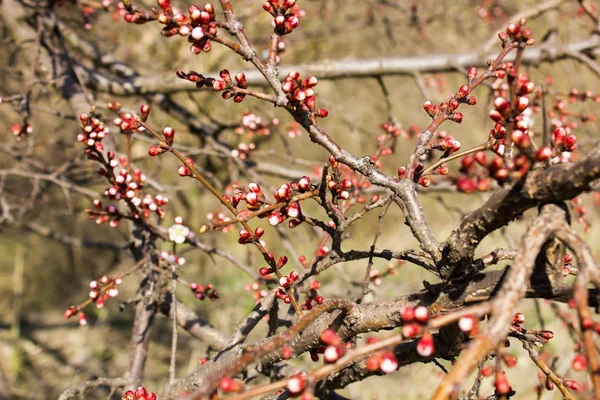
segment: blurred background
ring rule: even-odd
[[[32,135],[17,143],[9,128],[23,116],[7,103],[0,105],[0,161],[2,193],[15,220],[3,220],[0,229],[0,377],[10,386],[13,398],[34,399],[56,398],[67,387],[97,376],[119,376],[126,371],[133,309],[119,303],[134,297],[138,284],[134,276],[124,282],[119,298],[108,301],[104,309],[86,308],[89,324],[80,327],[76,319],[64,320],[62,311],[87,299],[90,280],[125,270],[135,263],[127,248],[127,226],[112,229],[87,218],[91,198],[15,171],[52,171],[69,162],[68,179],[100,193],[107,185],[96,173],[97,164],[85,159],[82,146],[75,141],[79,124],[68,115],[69,105],[53,90],[48,64],[34,65],[36,42],[22,41],[10,28],[5,10],[0,5],[0,96],[9,97],[30,90]],[[503,29],[510,18],[540,4],[536,1],[422,1],[413,3],[400,0],[298,0],[303,13],[299,28],[287,37],[281,65],[461,53],[477,49]],[[464,69],[446,73],[387,76],[381,80],[389,93],[387,101],[376,78],[321,80],[316,88],[318,104],[331,112],[321,124],[343,148],[358,157],[375,152],[382,124],[394,117],[406,131],[422,129],[430,119],[422,109],[422,101],[440,102],[450,97],[465,81]],[[144,76],[172,76],[177,69],[213,72],[227,67],[232,73],[252,67],[214,43],[212,52],[193,55],[185,38],[162,38],[158,24],[126,25],[112,4],[110,11],[96,10],[84,19],[82,9],[95,3],[63,1],[56,5],[58,18],[84,40],[133,67]],[[309,175],[327,162],[328,153],[311,143],[305,131],[291,138],[294,127],[288,114],[250,97],[241,104],[226,101],[210,90],[174,93],[173,98],[187,106],[202,122],[227,126],[218,136],[234,150],[241,144],[255,144],[249,160]],[[210,213],[222,211],[218,202],[193,181],[179,178],[175,157],[147,157],[150,140],[135,136],[132,149],[133,164],[161,186],[170,200],[162,225],[169,228],[177,215],[205,242],[226,250],[256,271],[263,265],[254,248],[237,245],[237,231],[198,233]],[[256,303],[249,278],[230,263],[185,246],[178,250],[187,261],[180,275],[188,281],[214,284],[221,299],[200,301],[183,287],[178,292],[179,299],[218,329],[230,334]],[[353,384],[339,393],[354,399],[425,399],[436,386],[443,372],[433,364],[414,364],[386,377],[375,377]],[[563,1],[528,24],[538,42],[562,44],[585,40],[595,24],[581,9],[578,1]],[[420,200],[437,239],[444,240],[465,214],[484,202],[491,193],[465,194],[433,189],[421,191]],[[188,146],[195,160],[224,186],[236,181],[246,185],[252,180],[225,158],[203,153],[204,140],[155,106],[149,121],[153,127],[174,126],[178,144]],[[589,68],[572,59],[523,67],[533,81],[540,84],[552,76],[551,94],[559,98],[574,89],[600,94],[600,80]],[[531,329],[550,328],[557,336],[545,348],[557,358],[554,367],[559,375],[576,380],[585,378],[569,369],[574,350],[565,329],[546,303],[527,300],[521,305]],[[464,109],[464,123],[442,126],[466,148],[485,142],[492,123],[488,116],[492,90],[483,86],[476,91],[478,105]],[[158,392],[168,379],[171,333],[169,320],[163,317],[155,322],[145,378],[147,388]],[[334,267],[319,276],[324,298],[357,296],[367,263],[363,260]],[[380,283],[368,300],[392,297],[422,289],[424,279],[435,283],[435,278],[420,267],[404,262]],[[257,49],[267,50],[271,19],[257,1],[231,1]],[[536,399],[537,369],[517,344],[508,350],[520,360],[507,374],[520,399]],[[397,208],[392,206],[384,221],[378,247],[398,250],[418,247]],[[505,230],[492,234],[478,247],[479,256],[499,247],[517,247],[528,220],[536,214],[533,209]],[[176,375],[182,376],[208,354],[205,344],[181,332]],[[355,225],[343,248],[367,250],[377,229],[377,210]],[[586,210],[585,221],[574,223],[598,256],[598,212],[591,193],[580,198]],[[303,225],[296,229],[280,228],[301,256],[312,257],[320,239],[311,228]],[[278,120],[267,137],[238,133],[244,110],[266,121]],[[400,138],[392,155],[384,160],[383,170],[391,174],[407,162],[416,140]],[[598,135],[598,123],[578,124],[579,155],[592,148]],[[147,100],[140,96],[116,97],[94,91],[97,104],[119,100],[125,108],[136,109]],[[277,231],[265,225],[265,240],[274,254],[289,254]],[[600,105],[590,100],[571,105],[573,112],[596,115]],[[274,186],[290,181],[267,172],[262,179]],[[303,212],[326,221],[324,211],[310,205]],[[293,361],[300,368],[311,368],[309,354]],[[249,339],[263,338],[268,329],[263,322]],[[89,247],[86,242],[112,243],[116,248]],[[376,259],[374,268],[384,272],[390,263]],[[542,399],[561,398],[557,391],[543,393]],[[484,381],[482,392],[492,394],[490,379]],[[190,1],[174,0],[173,4],[186,10]],[[123,148],[125,138],[113,135],[118,147]],[[107,398],[100,390],[85,398]],[[133,4],[155,5],[147,0],[135,0]],[[458,171],[459,162],[449,164],[451,171]],[[113,118],[105,111],[107,124]],[[491,53],[500,49],[499,40]],[[541,127],[539,114],[534,122]]]

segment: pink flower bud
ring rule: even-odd
[[[187,176],[191,176],[191,172],[189,168],[187,166],[183,165],[182,165],[178,167],[178,174],[183,177]]]
[[[420,356],[424,357],[428,357],[432,356],[435,350],[433,339],[430,333],[425,333],[417,343],[417,352]]]
[[[160,146],[156,146],[152,145],[154,146],[150,146],[148,150],[148,154],[151,156],[157,156],[166,152],[166,149],[165,149]]]
[[[174,136],[175,132],[173,128],[169,127],[165,127],[163,130],[163,134],[167,143],[172,144],[174,139]]]
[[[297,395],[301,393],[305,388],[306,386],[306,382],[302,376],[296,375],[295,375],[288,380],[287,388],[292,395]]]

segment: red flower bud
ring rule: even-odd
[[[433,338],[430,333],[426,332],[417,343],[417,352],[420,356],[424,357],[428,357],[432,356],[435,350],[434,341],[433,343]]]

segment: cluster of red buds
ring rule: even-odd
[[[87,318],[82,310],[85,306],[94,302],[97,308],[103,308],[106,301],[113,297],[116,297],[119,293],[117,286],[122,284],[122,277],[111,278],[107,276],[103,276],[97,280],[90,281],[89,286],[90,290],[89,297],[87,301],[77,306],[73,305],[68,308],[63,314],[66,319],[68,319],[76,315],[78,316],[78,321],[80,325],[87,325]]]
[[[90,219],[95,219],[97,224],[102,224],[109,221],[109,225],[113,228],[115,228],[119,225],[120,219],[124,217],[117,208],[116,206],[112,205],[103,206],[101,201],[96,198],[93,202],[94,209],[88,209],[87,212]],[[141,210],[141,216],[145,219],[149,218],[151,212],[155,212],[160,218],[164,217],[166,211],[162,207],[168,203],[168,198],[159,194],[153,198],[151,195],[145,195],[137,207]],[[133,205],[138,203],[135,197],[132,201]],[[106,190],[110,191],[115,188],[112,187]],[[120,200],[123,197],[119,197]],[[116,197],[113,199],[117,200]]]
[[[403,263],[404,265],[404,260],[396,260],[398,261],[389,263],[387,267],[383,272],[377,269],[372,269],[369,276],[370,280],[375,286],[379,286],[382,284],[383,280],[386,276],[398,276],[398,269]]]
[[[160,260],[165,262],[171,265],[183,266],[187,260],[183,257],[181,257],[171,252],[166,251],[162,251],[159,256]]]
[[[239,380],[228,377],[223,377],[220,382],[219,384],[219,388],[222,392],[227,393],[235,393],[241,391],[243,388],[243,383]]]
[[[134,391],[129,390],[125,392],[121,400],[155,400],[157,399],[156,395],[152,392],[147,392],[147,390],[143,387],[139,387]]]
[[[377,136],[377,148],[374,154],[371,155],[371,159],[375,164],[377,168],[381,168],[383,165],[382,157],[390,156],[393,152],[393,147],[395,144],[397,137],[402,137],[409,140],[410,136],[398,123],[385,123],[380,126],[384,131],[384,133]]]
[[[297,122],[293,121],[288,125],[287,129],[287,133],[288,137],[292,139],[302,135],[302,130]]]
[[[344,200],[350,200],[345,203],[344,209],[348,209],[356,203],[362,204],[366,202],[364,190],[368,189],[371,185],[369,181],[361,177],[357,177],[356,173],[346,165],[336,161],[333,156],[329,156],[329,163],[332,168],[333,173],[326,176],[326,184],[331,186],[331,192],[333,196],[333,200],[339,199]],[[313,173],[315,177],[323,177],[323,167],[315,167]],[[335,230],[335,225],[330,220],[329,226]],[[381,158],[376,162],[381,166]]]
[[[100,120],[82,113],[80,117],[81,125],[81,132],[77,137],[78,141],[85,143],[87,147],[85,151],[87,158],[101,162],[102,166],[96,171],[99,175],[105,177],[112,185],[104,191],[104,195],[109,199],[117,201],[125,200],[133,206],[140,209],[140,212],[133,213],[133,218],[138,218],[140,214],[146,220],[152,211],[162,218],[165,214],[164,207],[169,201],[167,197],[160,195],[155,196],[143,195],[142,190],[146,181],[146,177],[141,171],[136,169],[131,173],[126,168],[128,163],[126,158],[122,157],[117,160],[113,152],[108,152],[105,159],[101,152],[103,148],[101,141],[109,131]],[[96,199],[93,203],[95,209],[87,210],[90,218],[101,224],[109,220],[112,227],[118,226],[119,220],[123,217],[117,208],[113,205],[103,206],[100,200]],[[124,167],[115,175],[113,170],[120,165]]]
[[[108,109],[118,114],[118,115],[113,121],[114,125],[118,127],[122,133],[134,133],[145,130],[140,124],[140,119],[137,115],[127,112],[121,113],[121,104],[118,102],[109,102],[107,105]],[[141,118],[144,122],[150,111],[149,106],[145,105],[141,107]]]
[[[327,328],[321,333],[320,338],[321,342],[326,346],[323,352],[324,358],[325,363],[332,363],[336,362],[339,358],[345,354],[347,348],[345,344],[334,330],[330,328]]]
[[[279,299],[283,300],[287,304],[291,304],[291,299],[289,295],[287,295],[285,290],[291,287],[299,278],[299,274],[293,270],[288,276],[282,276],[279,281],[280,287],[275,290],[275,296]]]
[[[88,114],[83,113],[79,116],[81,124],[80,127],[81,131],[77,136],[77,141],[84,143],[87,147],[85,154],[89,156],[93,149],[100,153],[104,148],[101,142],[109,132],[109,130],[102,121],[97,118],[89,116]]]
[[[332,174],[327,174],[325,178],[325,182],[333,197],[334,202],[337,199],[344,200],[348,200],[350,197],[350,191],[353,187],[353,183],[351,179],[345,178],[341,176],[338,171],[340,164],[335,160],[333,156],[329,156],[329,162],[335,172]]]
[[[401,137],[404,139],[409,140],[414,136],[415,132],[411,130],[407,131],[408,130],[403,129],[401,125],[397,123],[382,123],[381,128],[385,133],[377,136],[377,143],[383,143],[387,142],[389,137]]]
[[[245,289],[248,291],[251,291],[254,299],[257,303],[261,301],[261,299],[262,299],[268,295],[268,291],[263,287],[263,282],[259,281],[255,281],[246,285]]]
[[[256,148],[255,144],[253,143],[245,144],[247,143],[239,143],[236,149],[232,149],[230,153],[232,157],[241,159],[242,160],[249,160],[252,153]]]
[[[443,102],[438,105],[434,105],[431,101],[426,101],[423,103],[423,107],[427,114],[433,119],[437,118],[444,115],[446,119],[453,121],[460,124],[465,116],[460,112],[455,111],[461,103],[472,105],[476,105],[476,98],[472,96],[471,97],[467,97],[470,91],[469,85],[463,85],[449,102]]]
[[[578,274],[578,269],[576,268],[572,265],[573,257],[570,253],[565,253],[564,258],[563,271],[562,273],[563,277],[568,277],[566,276],[572,275],[577,276]]]
[[[309,351],[313,362],[319,362],[319,354],[323,354],[325,363],[335,363],[346,351],[348,349],[352,347],[352,342],[343,342],[334,330],[329,328],[321,332],[320,339],[323,344]],[[290,348],[284,348],[282,351],[282,356],[287,359],[291,357],[292,353]]]
[[[366,368],[370,371],[374,372],[379,370],[386,374],[394,372],[398,369],[399,364],[397,359],[392,351],[383,351],[372,355],[367,359],[366,364]],[[367,344],[373,344],[378,342],[378,339],[374,337],[369,337],[367,340]]]
[[[300,307],[304,310],[310,310],[316,305],[322,304],[324,300],[323,296],[319,295],[318,291],[321,287],[321,281],[315,280],[310,283],[310,286],[306,292],[305,303]]]
[[[212,84],[214,91],[223,91],[222,96],[225,100],[233,97],[234,102],[239,103],[243,101],[246,95],[245,94],[236,92],[235,88],[246,89],[248,88],[246,77],[244,73],[240,72],[235,75],[235,87],[229,71],[225,69],[222,69],[219,74],[221,79],[214,80]]]
[[[184,177],[192,177],[193,175],[193,170],[189,167],[188,166],[189,164],[192,168],[195,164],[195,161],[190,157],[184,158],[188,165],[184,164],[180,165],[177,170],[179,176]]]
[[[417,162],[415,169],[415,174],[414,181],[423,187],[427,187],[431,185],[431,181],[427,176],[422,176],[422,172],[425,170],[424,166],[421,162]],[[407,167],[402,166],[397,169],[397,172],[399,179],[404,179],[407,172]],[[447,167],[443,166],[439,166],[441,167],[436,170],[436,174],[442,175],[447,174]]]
[[[83,24],[83,28],[87,30],[91,30],[93,26],[92,22],[93,22],[95,16],[100,14],[101,9],[109,10],[113,3],[113,0],[102,0],[98,6],[87,6],[82,4],[76,3],[75,4],[78,8],[80,12]],[[117,5],[117,13],[119,9]]]
[[[218,31],[217,25],[215,19],[214,7],[210,3],[205,5],[202,9],[196,5],[190,5],[188,9],[189,17],[185,15],[177,9],[172,6],[170,0],[156,0],[162,11],[157,13],[154,9],[150,12],[136,10],[130,5],[126,6],[127,12],[123,15],[125,22],[141,24],[155,20],[164,25],[161,34],[165,37],[172,37],[177,35],[186,36],[191,44],[190,49],[194,54],[198,54],[202,52],[209,52],[211,48],[210,38],[216,36]]]
[[[505,45],[510,42],[516,42],[521,45],[526,45],[530,46],[535,44],[535,39],[531,36],[533,35],[532,31],[525,26],[525,19],[521,19],[520,23],[513,23],[509,24],[505,32],[500,32],[498,36]]]
[[[265,232],[263,228],[259,226],[260,227],[257,227],[253,233],[249,231],[244,228],[240,230],[239,235],[238,243],[241,244],[246,244],[253,243],[259,240],[263,236]]]
[[[511,105],[511,101],[502,96],[496,97],[494,101],[494,109],[490,111],[490,118],[495,122],[503,126],[508,129],[508,125],[512,120],[513,135],[512,133],[513,142],[519,147],[529,147],[531,144],[529,134],[528,136],[530,125],[527,120],[521,115],[530,105],[529,95],[535,90],[535,85],[525,73],[519,74],[518,77],[514,76],[514,71],[512,63],[505,63],[508,70],[508,77],[509,81],[516,79],[516,103]],[[518,130],[521,132],[515,134]]]
[[[290,227],[294,227],[302,222],[302,214],[299,202],[291,202],[293,191],[304,193],[310,189],[310,178],[304,176],[296,182],[282,184],[274,193],[274,196],[276,204],[286,203],[284,205],[268,214],[262,214],[258,217],[268,217],[268,221],[271,226],[276,226],[290,218]],[[264,195],[260,186],[256,183],[249,183],[247,192],[241,185],[233,185],[238,192],[230,198],[226,195],[226,199],[230,201],[233,207],[237,207],[240,202],[245,200],[247,211],[238,212],[238,219],[244,220],[251,216],[252,212],[260,210],[263,206],[268,207],[270,206]],[[240,243],[247,243],[252,235],[243,229],[240,233]]]
[[[495,366],[484,366],[480,372],[482,377],[485,378],[492,377],[494,374],[495,378],[494,384],[496,393],[499,395],[505,395],[513,392],[512,388],[509,383],[504,371],[497,369],[500,364],[496,364]],[[506,366],[510,368],[514,367],[517,363],[517,359],[515,356],[508,354],[502,354],[499,356]]]
[[[112,181],[113,185],[105,190],[104,195],[109,199],[116,201],[125,200],[138,209],[136,213],[132,215],[135,218],[141,217],[147,220],[153,212],[163,219],[165,213],[164,206],[168,205],[169,199],[161,194],[154,196],[148,194],[143,195],[142,191],[146,178],[142,171],[135,169],[132,175],[127,169],[122,169],[112,180],[112,173],[103,168],[99,168],[98,173]],[[93,201],[94,209],[87,210],[88,214],[91,219],[96,219],[96,223],[101,224],[110,220],[110,227],[117,227],[120,219],[124,216],[119,212],[116,206],[112,205],[103,206],[102,202],[98,198]],[[112,169],[117,165],[113,154],[109,152],[108,157],[110,161],[109,164]]]
[[[203,233],[209,230],[219,229],[223,232],[231,232],[234,228],[233,224],[228,224],[231,220],[224,212],[220,211],[211,212],[206,215],[208,221],[200,228],[200,232]],[[228,225],[222,226],[223,224],[227,224]]]
[[[279,280],[279,285],[285,289],[289,289],[295,282],[297,282],[300,277],[300,275],[295,271],[291,271],[288,276],[283,275]],[[280,267],[278,263],[278,268],[282,268]],[[278,296],[276,296],[280,298],[282,297]]]
[[[198,299],[203,301],[207,298],[213,301],[219,298],[218,290],[214,288],[212,284],[203,285],[195,283],[190,283],[189,286],[190,290],[194,293],[194,296]]]
[[[231,203],[233,207],[237,207],[240,201],[246,201],[246,208],[250,211],[255,211],[260,209],[261,205],[267,201],[264,195],[260,186],[256,183],[253,182],[248,185],[248,192],[241,185],[237,185],[234,187],[240,191],[238,193],[231,197]]]
[[[115,184],[111,187],[105,190],[104,195],[110,199],[117,200],[124,198],[131,199],[134,204],[138,206],[142,203],[142,199],[138,198],[144,186],[146,179],[145,175],[139,170],[134,170],[132,175],[127,169],[122,169],[115,178]],[[103,176],[103,173],[99,174]]]
[[[538,374],[538,378],[540,383],[537,389],[540,394],[543,388],[549,391],[551,391],[555,388],[555,384],[549,379],[547,375],[540,371]],[[573,390],[576,392],[581,392],[584,388],[575,380],[562,379],[563,385],[569,389]]]
[[[486,22],[491,24],[499,21],[501,22],[505,21],[508,17],[505,12],[504,8],[501,6],[499,2],[486,0],[482,2],[478,5],[476,9],[477,15],[481,18]]]
[[[472,155],[468,155],[462,158],[460,172],[466,175],[458,177],[455,183],[458,190],[465,193],[471,193],[476,190],[482,192],[486,191],[491,187],[492,177],[502,182],[508,175],[508,171],[504,166],[504,161],[501,156],[496,156],[489,160],[485,152],[480,151]]]
[[[525,316],[519,312],[514,315],[513,320],[511,327],[514,331],[520,332],[520,333],[534,336],[542,343],[546,343],[554,337],[554,332],[547,330],[543,330],[539,331],[526,329],[522,326],[525,322]]]
[[[448,134],[447,131],[442,130],[437,133],[437,138],[428,145],[431,150],[436,150],[444,152],[446,156],[452,153],[459,151],[461,147],[461,143],[456,139]]]
[[[264,120],[260,117],[255,114],[250,112],[249,110],[244,110],[242,118],[240,125],[236,127],[235,132],[240,135],[245,135],[251,138],[255,136],[267,136],[271,134],[271,130],[279,124],[279,119],[275,118],[269,121]]]
[[[569,94],[568,102],[563,99],[556,97],[552,97],[553,105],[552,110],[548,111],[549,118],[557,118],[560,122],[560,123],[573,128],[577,127],[579,121],[584,125],[596,121],[597,117],[595,114],[588,114],[584,112],[578,112],[568,109],[568,103],[572,104],[576,104],[578,102],[583,102],[592,98],[590,90],[581,95],[573,95]],[[594,102],[600,102],[600,96],[594,96]],[[578,92],[575,88],[569,93]]]
[[[19,141],[21,140],[25,137],[33,132],[33,127],[29,124],[13,124],[10,129],[12,133],[18,142]]]
[[[189,11],[191,24],[179,25],[178,29],[170,28],[167,37],[171,32],[178,33],[183,36],[188,35],[188,40],[192,43],[190,47],[191,53],[198,54],[203,51],[208,53],[211,49],[211,45],[209,37],[217,35],[217,27],[215,20],[214,7],[209,3],[202,9],[195,5],[191,5],[188,10]],[[182,22],[183,22],[183,18],[179,18]],[[162,22],[160,18],[158,22]]]
[[[239,89],[246,90],[248,87],[247,79],[244,73],[240,72],[235,75],[235,84],[228,70],[224,69],[219,72],[220,79],[216,79],[211,77],[204,77],[203,75],[193,71],[186,73],[181,70],[177,70],[177,76],[181,79],[187,80],[195,83],[197,88],[207,87],[211,87],[216,91],[222,91],[222,97],[225,99],[233,98],[234,102],[239,103],[243,101],[246,95],[245,93],[241,93]]]
[[[89,294],[89,298],[96,304],[97,308],[103,308],[105,301],[112,297],[116,297],[119,293],[117,286],[121,286],[123,280],[119,277],[113,279],[107,276],[102,276],[100,279],[91,281],[89,284],[90,290]]]
[[[573,152],[576,148],[576,143],[577,139],[575,135],[571,133],[571,129],[568,127],[563,127],[556,123],[556,121],[553,121],[553,126],[555,129],[553,133],[553,143],[556,150],[560,152]],[[569,157],[563,155],[561,158],[569,159]]]
[[[290,287],[293,282],[297,281],[298,278],[297,273],[294,273],[294,280],[295,281],[291,282],[291,277],[282,276],[283,283],[280,285],[287,289]],[[259,269],[259,274],[266,277],[275,272],[271,267],[263,267]],[[286,265],[288,261],[288,257],[284,255],[281,255],[276,264],[278,269],[282,268]]]
[[[173,145],[175,132],[173,128],[169,127],[165,127],[162,132],[165,142],[158,145],[154,145],[150,146],[148,150],[148,154],[153,157],[160,155],[168,151],[171,146]],[[179,166],[178,171],[181,176],[186,176],[192,172],[188,170],[190,169],[182,170]],[[185,159],[193,165],[193,159]],[[187,174],[182,175],[181,171],[187,171]]]
[[[436,150],[441,151],[444,153],[443,157],[447,157],[452,153],[459,151],[461,147],[461,143],[453,137],[449,135],[447,131],[441,130],[436,133],[436,137],[427,145],[427,151],[425,157],[432,158],[433,154],[430,150]],[[416,163],[413,181],[424,187],[428,187],[431,183],[431,180],[423,174],[425,170],[424,164],[421,161]],[[427,175],[439,175],[443,176],[449,174],[449,168],[445,165],[440,165],[434,170],[427,173]],[[404,179],[407,172],[407,168],[402,166],[398,168],[397,172],[400,179]]]
[[[295,14],[293,9],[297,0],[268,0],[263,3],[263,9],[273,16],[273,24],[276,34],[283,35],[291,33],[299,24],[299,16]]]
[[[578,223],[582,224],[586,233],[589,233],[591,229],[591,225],[586,218],[587,212],[587,208],[582,204],[582,200],[580,197],[576,197],[570,202],[572,206],[573,213]]]
[[[590,100],[597,103],[600,103],[600,94],[593,94],[593,92],[589,90],[582,92],[575,88],[570,90],[568,97],[569,101],[572,105],[578,102],[584,102]]]
[[[304,110],[309,112],[314,116],[320,118],[326,118],[329,112],[323,108],[316,109],[316,96],[313,88],[319,83],[316,77],[312,75],[303,80],[299,72],[297,71],[290,71],[282,84],[282,91],[286,94],[289,101],[293,104],[300,105]]]
[[[415,308],[411,307],[405,307],[401,309],[401,317],[403,322],[402,331],[402,335],[407,338],[414,337],[421,333],[424,326],[428,323],[430,316],[429,310],[424,306],[419,306]],[[417,344],[417,353],[423,357],[429,357],[434,353],[435,349],[433,337],[427,330],[422,335]]]

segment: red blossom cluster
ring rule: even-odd
[[[370,371],[380,371],[386,374],[394,372],[398,369],[399,364],[397,359],[394,355],[393,352],[388,350],[388,351],[379,352],[369,357],[366,362],[366,368]],[[377,338],[373,337],[367,338],[367,344],[372,344],[378,342]]]
[[[279,125],[279,119],[274,118],[269,121],[262,118],[253,113],[246,109],[243,113],[240,125],[236,127],[235,132],[240,135],[244,135],[251,139],[255,136],[269,136],[274,128]]]
[[[214,7],[209,3],[202,8],[195,5],[190,5],[188,9],[189,17],[184,14],[178,9],[172,6],[170,0],[158,0],[158,4],[162,11],[158,12],[153,9],[149,12],[134,9],[130,4],[126,12],[123,17],[126,22],[140,24],[155,20],[164,25],[161,34],[165,37],[170,37],[178,35],[187,37],[191,44],[190,49],[194,54],[198,54],[202,52],[208,52],[212,49],[210,39],[217,35],[218,29],[215,20]]]
[[[121,400],[156,400],[156,395],[152,392],[147,392],[147,390],[143,387],[139,387],[134,391],[129,390],[124,393]]]
[[[294,10],[296,2],[296,0],[268,0],[263,3],[263,9],[273,16],[273,24],[276,34],[283,35],[291,33],[294,29],[298,27],[300,21],[299,16],[295,13],[298,10]]]
[[[263,298],[267,296],[269,292],[264,288],[264,281],[259,280],[248,284],[245,287],[246,290],[252,292],[253,297],[254,299],[257,303]]]
[[[253,182],[249,184],[247,189],[240,185],[233,185],[236,192],[232,197],[225,196],[226,200],[230,202],[236,209],[241,201],[245,201],[247,210],[240,211],[236,217],[241,221],[246,221],[255,216],[262,218],[268,217],[268,221],[271,226],[275,226],[290,218],[290,227],[294,227],[303,221],[303,216],[298,201],[292,201],[294,191],[302,194],[310,190],[310,178],[304,176],[296,182],[282,184],[273,194],[276,203],[272,203],[267,200],[259,184]],[[251,243],[251,235],[246,229],[240,230],[240,244]],[[261,210],[270,210],[269,214]],[[253,239],[259,239],[262,233],[261,234]],[[282,205],[274,209],[274,205]]]
[[[127,169],[123,169],[115,176],[112,171],[109,172],[106,168],[101,168],[97,171],[101,176],[105,176],[113,185],[105,190],[104,195],[109,199],[114,201],[125,200],[129,206],[129,214],[125,215],[114,205],[104,205],[98,198],[93,201],[94,209],[87,209],[89,219],[95,219],[97,224],[101,224],[110,221],[110,226],[114,228],[118,226],[119,222],[122,218],[140,218],[149,219],[151,214],[154,213],[160,218],[164,217],[166,212],[164,208],[169,202],[168,198],[160,194],[153,196],[142,192],[146,178],[140,170],[134,170],[132,175]],[[112,153],[108,153],[108,160],[115,161],[112,157]]]
[[[403,323],[402,330],[402,335],[407,338],[414,337],[421,333],[424,327],[430,319],[430,313],[426,306],[419,306],[415,308],[411,307],[404,307],[400,312]],[[429,357],[433,354],[435,350],[433,338],[429,332],[425,331],[417,343],[417,353],[423,357]]]
[[[81,124],[80,127],[81,131],[77,136],[77,141],[84,143],[87,147],[86,154],[89,158],[92,153],[92,149],[94,149],[98,152],[102,152],[104,149],[102,141],[109,132],[109,130],[102,121],[95,117],[91,117],[87,114],[82,114],[79,116]]]
[[[539,331],[527,329],[522,326],[525,322],[525,318],[523,314],[519,312],[514,315],[511,329],[512,329],[523,334],[531,335],[536,337],[536,339],[543,343],[547,342],[554,337],[554,332],[547,330],[543,330]]]
[[[290,71],[287,75],[282,84],[282,91],[286,94],[289,101],[293,104],[298,105],[304,110],[309,112],[316,117],[320,118],[324,118],[328,116],[328,111],[323,108],[316,109],[316,96],[313,88],[319,83],[316,77],[312,75],[303,80],[299,72],[297,71]]]
[[[121,276],[114,277],[114,279],[105,275],[97,280],[93,280],[89,282],[90,291],[88,300],[77,306],[73,305],[62,313],[67,320],[77,314],[78,316],[78,321],[80,325],[87,325],[87,318],[82,310],[89,304],[94,303],[97,308],[103,308],[106,301],[113,297],[116,297],[119,293],[117,286],[119,286],[123,283]]]
[[[247,143],[239,143],[236,149],[232,149],[230,153],[232,157],[237,158],[241,160],[249,160],[253,152],[256,148],[255,144],[253,143],[245,144]]]
[[[33,133],[33,127],[29,124],[13,124],[10,129],[10,130],[17,141],[19,141],[26,137],[32,133]]]
[[[192,282],[189,285],[190,290],[193,292],[195,297],[200,300],[204,300],[207,298],[213,301],[219,298],[218,290],[214,288],[212,284],[203,285]]]
[[[233,98],[234,102],[239,103],[243,101],[246,95],[247,94],[242,91],[248,88],[247,80],[245,74],[241,71],[234,76],[235,80],[235,85],[228,70],[224,69],[219,72],[220,79],[210,77],[206,77],[194,71],[187,73],[181,70],[176,71],[178,78],[195,83],[197,88],[208,87],[213,89],[216,91],[222,91],[222,97],[225,99]]]
[[[398,276],[398,271],[399,267],[405,263],[404,260],[397,260],[397,261],[389,263],[384,271],[381,271],[375,268],[371,270],[369,277],[371,281],[376,286],[381,286],[383,279],[387,276]]]
[[[508,171],[504,166],[504,161],[501,156],[496,156],[489,160],[484,151],[480,151],[472,155],[468,155],[462,158],[460,172],[464,174],[456,180],[456,185],[458,190],[465,193],[472,193],[476,190],[481,191],[487,191],[491,186],[492,178],[502,182],[507,177]]]
[[[320,295],[318,291],[321,287],[321,282],[317,280],[313,280],[310,284],[309,288],[305,291],[305,301],[302,305],[302,310],[311,310],[315,306],[324,302],[324,297]]]

